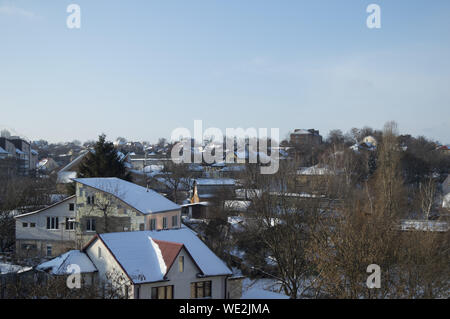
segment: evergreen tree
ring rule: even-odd
[[[112,142],[107,142],[105,134],[101,134],[93,149],[88,155],[87,155],[80,165],[79,172],[79,177],[85,178],[96,177],[116,177],[124,180],[131,181],[131,175],[126,170],[123,159],[121,159]]]

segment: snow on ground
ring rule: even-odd
[[[0,274],[19,273],[27,271],[33,269],[30,267],[25,267],[17,265],[5,263],[0,263]]]
[[[243,293],[241,299],[289,299],[289,297],[284,294],[279,292],[280,290],[280,285],[277,280],[264,278],[265,279],[258,279],[254,280],[247,278],[243,280]]]

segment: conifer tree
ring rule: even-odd
[[[106,141],[106,136],[102,133],[96,143],[93,150],[87,155],[80,165],[79,172],[79,177],[85,178],[94,177],[116,177],[124,180],[131,181],[131,176],[129,172],[127,172],[124,161],[119,155],[112,142]]]

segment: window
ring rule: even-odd
[[[138,284],[135,289],[136,295],[135,294],[135,299],[140,299],[140,287]]]
[[[163,229],[167,229],[167,217],[163,217]]]
[[[98,258],[101,258],[102,256],[102,254],[101,247],[98,247]]]
[[[66,217],[65,228],[67,230],[74,230],[74,223],[73,219]]]
[[[59,227],[59,218],[57,217],[47,217],[47,229],[54,230],[58,229]]]
[[[212,282],[210,281],[203,281],[201,282],[197,282],[191,283],[191,298],[210,298],[211,296],[211,290]]]
[[[184,272],[184,256],[179,256],[178,263],[179,261],[179,272]]]
[[[150,219],[150,230],[155,230],[156,228],[156,219]]]
[[[90,205],[94,205],[95,203],[95,198],[93,194],[92,196],[88,196],[87,199],[87,204]]]
[[[28,227],[28,223],[22,223],[22,226],[25,227],[23,228]]]
[[[69,211],[74,211],[74,203],[69,203]]]
[[[30,227],[33,228],[37,227],[36,226],[36,223],[30,223]]]
[[[51,257],[52,255],[52,247],[51,245],[47,245],[46,249],[46,253],[47,257]]]
[[[145,229],[145,224],[144,223],[140,223],[139,228],[140,231],[144,231]]]
[[[173,286],[163,286],[161,287],[153,287],[152,290],[151,298],[154,299],[173,299]]]
[[[96,220],[92,218],[88,218],[90,219],[87,219],[86,230],[89,231],[96,231]]]
[[[178,216],[176,215],[174,216],[172,216],[172,227],[177,227],[178,225]]]

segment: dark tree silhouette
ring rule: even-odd
[[[129,172],[127,172],[124,161],[119,155],[112,142],[106,141],[106,135],[101,134],[93,149],[86,157],[80,165],[79,172],[79,177],[87,178],[92,177],[116,177],[124,180],[131,181],[131,176]]]

